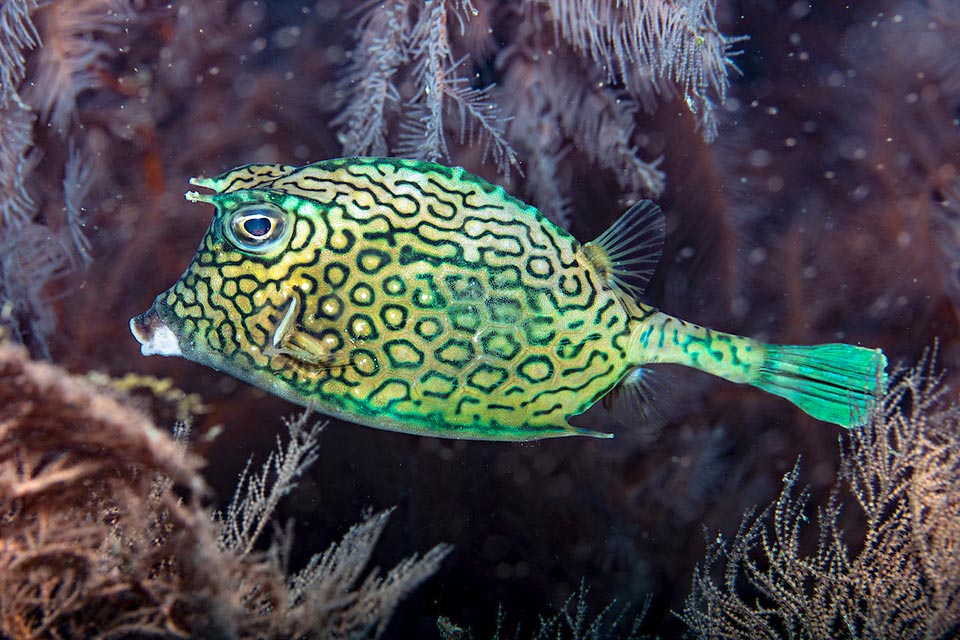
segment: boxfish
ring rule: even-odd
[[[664,215],[653,201],[639,201],[594,241],[582,244],[532,206],[461,168],[398,158],[353,157],[305,165],[249,164],[215,177],[190,180],[206,192],[188,191],[186,199],[215,206],[214,218],[183,276],[129,324],[145,355],[181,356],[228,374],[287,400],[360,425],[430,436],[486,440],[519,441],[574,435],[613,436],[567,422],[604,398],[621,422],[649,420],[664,393],[650,364],[669,363],[684,365],[783,397],[813,417],[848,428],[868,420],[886,383],[886,359],[881,350],[843,344],[805,346],[775,345],[702,327],[672,316],[643,301],[642,294],[660,258],[664,241]]]

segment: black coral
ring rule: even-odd
[[[829,502],[816,512],[819,525],[816,547],[812,553],[803,552],[810,512],[809,492],[797,488],[799,465],[785,475],[783,490],[774,504],[758,517],[747,516],[732,543],[718,539],[709,550],[706,562],[698,570],[682,616],[696,637],[717,638],[797,637],[802,638],[953,638],[960,629],[960,552],[955,545],[960,529],[960,405],[946,404],[945,391],[922,365],[902,376],[887,394],[883,408],[868,425],[846,438],[842,467]],[[865,522],[865,533],[852,545],[840,524],[845,493]],[[713,579],[712,568],[724,564],[720,582]]]
[[[343,84],[344,106],[336,121],[344,125],[342,143],[349,155],[388,155],[388,151],[432,161],[445,161],[451,158],[447,140],[449,131],[457,131],[462,143],[483,145],[501,172],[506,173],[517,163],[516,153],[505,137],[500,107],[488,97],[489,88],[475,86],[468,55],[454,53],[452,29],[465,33],[465,23],[478,13],[470,0],[451,2],[444,0],[396,0],[383,7],[370,8],[360,21],[357,32],[358,45],[353,52],[353,62]],[[400,87],[405,80],[412,80],[414,88],[404,95]],[[398,133],[394,141],[387,140],[392,125],[396,123]]]
[[[658,195],[665,187],[657,158],[646,159],[637,139],[636,115],[641,109],[650,112],[662,101],[680,98],[689,106],[708,141],[716,136],[715,106],[726,96],[729,49],[735,40],[719,33],[712,1],[702,0],[613,3],[596,0],[548,0],[501,4],[483,0],[395,0],[367,8],[358,22],[355,46],[339,91],[343,107],[334,122],[342,127],[340,138],[345,155],[400,155],[433,161],[483,162],[488,156],[508,181],[512,166],[521,168],[529,194],[554,219],[568,224],[570,191],[563,168],[580,152],[615,175],[630,200],[642,195]]]

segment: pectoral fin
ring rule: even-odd
[[[287,309],[274,331],[270,343],[263,351],[264,355],[271,356],[282,355],[298,361],[315,369],[329,369],[347,366],[351,364],[349,354],[342,351],[332,351],[329,346],[322,340],[309,333],[298,328],[297,317],[298,302],[296,297],[291,297]]]

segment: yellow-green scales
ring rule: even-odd
[[[179,281],[131,324],[145,354],[180,355],[231,374],[289,400],[369,426],[443,437],[503,440],[524,440],[577,434],[604,435],[566,422],[619,385],[621,405],[640,414],[652,399],[640,365],[664,362],[683,364],[785,396],[816,417],[847,426],[862,421],[885,382],[885,359],[879,351],[844,345],[778,347],[692,325],[636,301],[656,263],[663,241],[662,214],[652,202],[639,203],[596,242],[583,245],[532,207],[459,168],[391,158],[347,158],[305,166],[247,165],[215,178],[192,181],[214,194],[187,193],[188,200],[214,203],[217,213],[193,261]]]

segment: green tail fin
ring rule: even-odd
[[[885,391],[887,378],[886,369],[887,360],[882,351],[843,344],[828,344],[813,346],[764,345],[766,354],[757,379],[751,384],[770,393],[786,398],[813,417],[848,428],[862,425],[868,420],[881,394]]]

